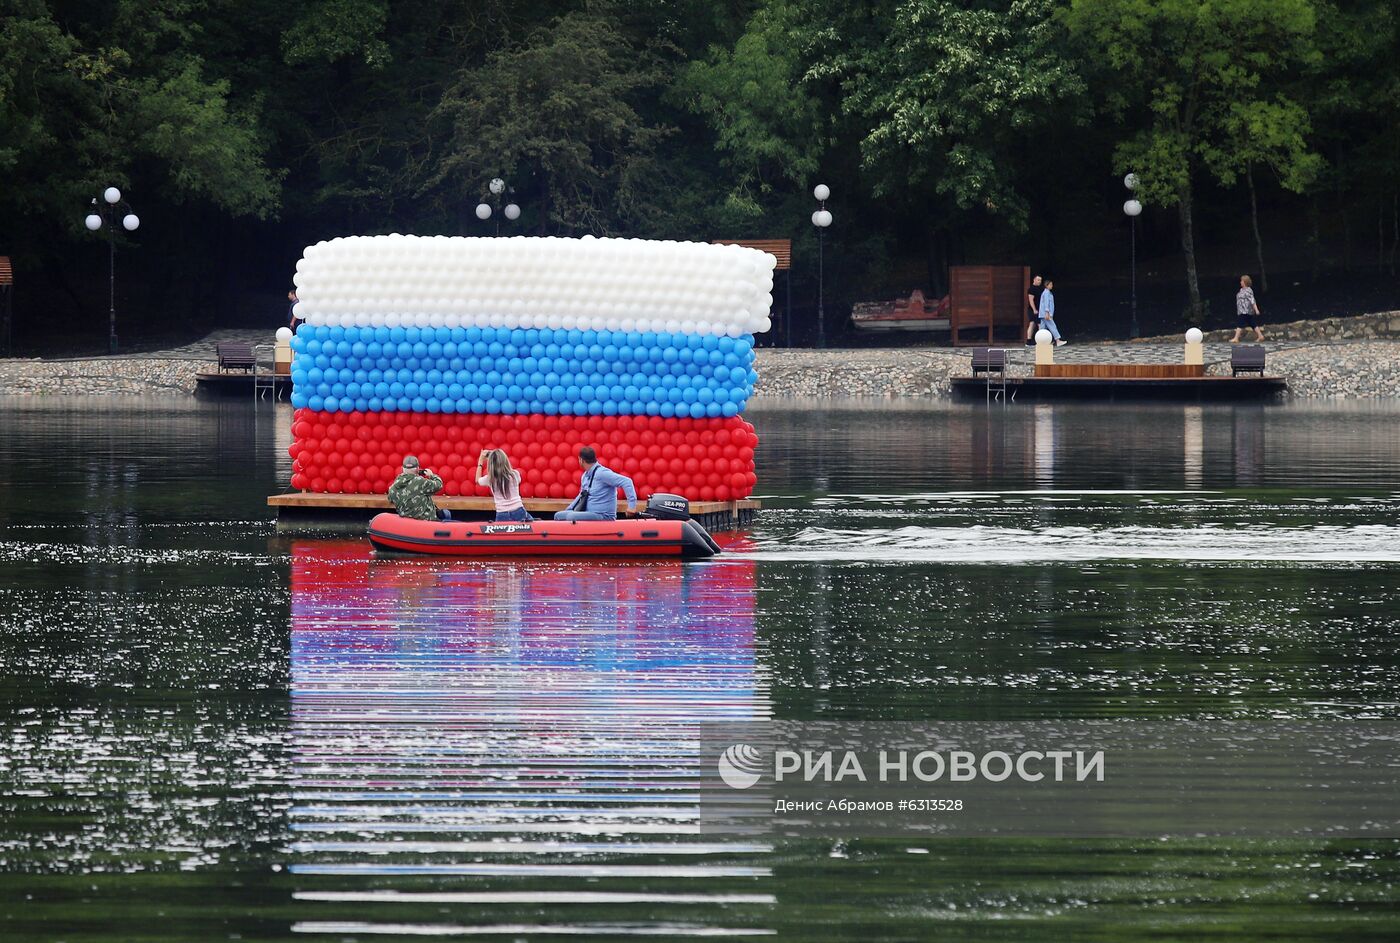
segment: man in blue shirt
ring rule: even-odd
[[[618,474],[598,463],[595,450],[591,447],[582,447],[579,453],[579,460],[582,470],[580,492],[566,510],[555,512],[554,519],[564,521],[597,521],[616,520],[617,489],[621,487],[628,501],[628,514],[636,513],[637,497],[634,485],[630,478]]]
[[[1061,337],[1055,319],[1055,301],[1053,291],[1054,281],[1048,278],[1044,280],[1043,291],[1040,298],[1039,312],[1041,327],[1049,332],[1056,346],[1063,346],[1068,342]]]

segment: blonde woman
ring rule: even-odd
[[[1261,342],[1265,339],[1257,320],[1261,313],[1252,289],[1252,279],[1248,274],[1240,277],[1240,289],[1237,293],[1236,298],[1237,326],[1230,343],[1240,343],[1242,332],[1246,327],[1252,328],[1255,333],[1257,342]]]
[[[512,466],[505,452],[500,449],[483,449],[479,455],[476,472],[477,484],[490,489],[495,505],[497,521],[517,521],[526,522],[534,520],[524,507],[519,492],[521,476]]]

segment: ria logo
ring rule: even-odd
[[[719,775],[729,787],[740,790],[747,789],[758,783],[763,769],[762,756],[757,749],[747,744],[742,743],[731,746],[721,753],[717,765]]]

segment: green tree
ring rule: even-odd
[[[502,173],[537,200],[541,231],[610,233],[642,226],[658,211],[659,173],[654,149],[670,129],[639,111],[643,100],[657,93],[666,78],[656,50],[633,43],[607,13],[574,12],[559,17],[521,43],[490,54],[482,66],[460,70],[432,115],[446,128],[447,146],[427,177],[427,188],[438,188],[460,203],[475,202],[487,179]]]
[[[129,183],[139,167],[154,166],[160,185],[173,200],[203,199],[232,214],[266,216],[279,206],[279,174],[265,163],[267,141],[253,109],[234,105],[228,82],[208,77],[202,59],[193,52],[187,18],[199,5],[181,2],[119,3],[110,18],[69,16],[61,23],[42,0],[2,0],[6,42],[0,45],[0,173],[25,185],[0,189],[0,203],[10,212],[63,218],[75,232],[81,223],[72,208],[100,182]]]
[[[1026,201],[1017,188],[1017,162],[1009,159],[1054,118],[1054,109],[1073,99],[1084,87],[1064,50],[1064,33],[1052,16],[1053,0],[984,0],[972,3],[955,0],[905,0],[868,10],[836,3],[807,17],[809,22],[831,24],[816,29],[817,58],[809,72],[814,77],[839,83],[842,111],[860,123],[859,147],[875,194],[904,198],[910,186],[925,186],[960,210],[978,208],[1023,230],[1027,220]]]
[[[1272,91],[1292,69],[1316,62],[1315,13],[1311,0],[1071,0],[1066,19],[1091,60],[1103,65],[1099,81],[1107,107],[1136,129],[1117,146],[1114,159],[1118,171],[1138,173],[1141,197],[1148,203],[1177,207],[1189,298],[1188,319],[1198,324],[1204,317],[1195,252],[1194,179],[1203,168],[1227,184],[1254,162],[1266,162],[1279,169],[1286,185],[1301,186],[1316,163],[1303,142],[1306,128],[1297,105],[1284,94]],[[1295,128],[1270,129],[1264,126],[1279,121],[1294,122]]]
[[[702,115],[713,130],[721,168],[729,175],[728,204],[745,215],[758,216],[778,188],[803,189],[816,173],[825,139],[819,99],[803,81],[805,68],[798,53],[802,23],[797,7],[783,0],[774,0],[760,7],[732,47],[711,45],[706,58],[682,65],[671,95],[693,113]]]

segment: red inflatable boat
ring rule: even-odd
[[[373,546],[380,551],[461,557],[480,556],[590,556],[692,558],[711,557],[720,550],[706,530],[693,520],[621,519],[616,521],[440,522],[404,518],[392,513],[381,513],[371,520],[368,533]]]

